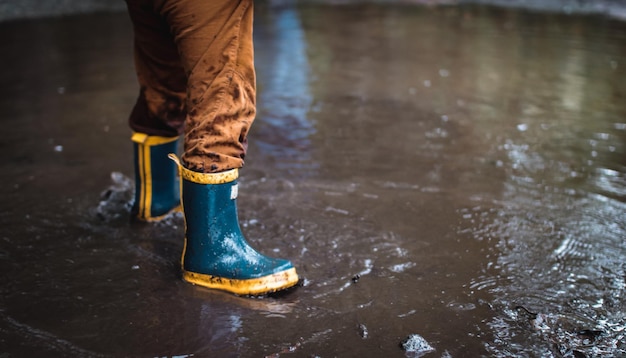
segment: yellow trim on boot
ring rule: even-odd
[[[166,213],[162,215],[158,216],[149,216],[151,217],[145,216],[141,217],[137,216],[137,219],[141,220],[141,221],[153,223],[151,222],[157,222],[161,221],[166,217],[173,214],[174,213],[181,212],[183,211],[182,206],[183,205],[178,205]]]
[[[217,173],[201,173],[190,170],[184,167],[176,155],[171,153],[167,156],[172,160],[178,165],[180,174],[182,178],[188,181],[199,184],[221,184],[228,183],[234,181],[238,178],[238,170],[237,168]]]
[[[187,282],[208,288],[222,290],[240,295],[262,295],[285,289],[296,285],[298,281],[298,276],[294,267],[274,274],[254,279],[231,279],[214,276],[206,274],[201,274],[183,270],[183,279]]]
[[[150,147],[139,143],[138,148],[138,163],[140,179],[142,184],[140,187],[139,204],[139,210],[138,217],[146,220],[150,218],[150,210],[152,198],[151,162]]]
[[[171,137],[153,136],[143,133],[137,132],[133,132],[131,139],[133,142],[141,144],[148,146],[152,146],[169,143],[178,140],[180,136]]]

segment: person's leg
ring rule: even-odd
[[[187,77],[184,71],[179,54],[168,24],[155,7],[152,0],[126,0],[129,14],[133,24],[134,40],[134,55],[135,67],[140,88],[139,95],[129,118],[129,125],[136,132],[145,133],[151,136],[176,137],[182,134],[186,115],[186,103]]]
[[[243,1],[227,0],[216,1],[178,0],[165,0],[159,9],[170,25],[180,54],[182,64],[187,75],[187,116],[185,124],[184,150],[182,160],[187,168],[199,172],[217,172],[242,167],[245,155],[248,131],[256,115],[256,89],[252,38],[253,6],[250,0]]]
[[[131,212],[131,217],[144,221],[158,221],[171,212],[180,209],[180,186],[176,166],[167,157],[168,153],[176,152],[178,139],[183,130],[184,120],[186,116],[186,75],[183,70],[177,48],[166,22],[155,10],[151,1],[141,0],[126,0],[134,31],[134,50],[135,66],[140,87],[138,98],[129,118],[129,124],[134,132],[131,139],[133,144],[135,181],[136,185],[135,198]]]
[[[191,283],[239,294],[263,294],[291,287],[299,281],[296,271],[290,261],[267,257],[254,250],[248,243],[242,233],[238,222],[236,202],[238,169],[243,166],[246,148],[247,133],[255,117],[255,79],[252,36],[253,10],[252,0],[237,1],[231,0],[198,1],[194,0],[163,0],[159,9],[170,25],[180,54],[183,67],[188,77],[187,90],[187,115],[182,163],[178,163],[182,178],[183,205],[186,223],[185,246],[182,259],[183,278]]]

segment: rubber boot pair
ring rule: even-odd
[[[298,281],[298,276],[291,262],[287,260],[268,257],[259,253],[248,244],[240,229],[236,203],[238,170],[234,169],[219,173],[199,173],[186,169],[172,153],[176,152],[176,137],[168,141],[161,137],[148,136],[144,138],[136,132],[132,137],[135,144],[137,185],[133,214],[140,220],[153,221],[180,207],[180,192],[182,192],[182,201],[186,227],[185,240],[181,261],[184,280],[197,285],[222,290],[241,295],[261,295],[285,289],[295,285]],[[175,173],[171,177],[172,167]],[[178,183],[182,177],[182,186]],[[170,184],[165,183],[166,177]]]

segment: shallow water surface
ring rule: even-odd
[[[131,148],[126,120],[137,91],[132,62],[130,26],[126,14],[93,15],[0,24],[2,59],[0,112],[7,134],[0,141],[2,160],[0,266],[5,278],[0,286],[0,356],[95,357],[265,357],[298,356],[472,357],[476,356],[615,357],[626,356],[624,307],[626,283],[626,101],[626,23],[602,17],[548,14],[478,6],[305,5],[273,6],[259,5],[255,28],[259,115],[252,130],[250,149],[240,182],[239,210],[243,229],[254,246],[266,254],[291,258],[303,279],[302,286],[284,294],[261,298],[244,298],[191,286],[180,281],[179,265],[184,222],[179,215],[155,225],[129,224],[128,213],[133,191]]]

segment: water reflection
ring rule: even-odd
[[[306,55],[307,44],[301,24],[298,11],[292,7],[279,6],[271,6],[272,11],[265,16],[258,17],[259,24],[255,30],[255,42],[264,48],[256,50],[257,59],[259,118],[258,124],[252,128],[259,155],[270,154],[275,157],[275,167],[296,168],[302,171],[314,165],[310,160],[310,135],[315,132],[314,125],[307,116],[313,102],[309,90],[309,83],[311,76]]]
[[[540,19],[528,13],[478,8],[441,9],[435,12],[443,26],[434,30],[429,23],[414,21],[424,9],[365,8],[329,11],[304,9],[308,41],[316,50],[309,61],[318,80],[311,86],[320,111],[310,114],[318,124],[313,138],[321,175],[351,182],[351,193],[364,195],[369,189],[373,202],[367,209],[343,209],[351,205],[341,199],[347,189],[334,188],[336,212],[361,214],[400,235],[394,244],[409,253],[407,259],[420,257],[415,250],[417,225],[407,216],[424,214],[415,208],[424,200],[416,192],[439,194],[436,200],[455,195],[454,205],[475,202],[457,211],[464,221],[458,239],[470,231],[476,240],[494,244],[484,257],[483,275],[471,278],[469,298],[447,302],[449,308],[468,307],[470,311],[487,304],[496,316],[488,324],[494,337],[484,343],[491,356],[586,354],[596,356],[624,351],[618,344],[623,338],[623,266],[626,211],[624,204],[625,140],[622,119],[626,113],[624,105],[606,98],[621,98],[624,86],[614,80],[623,74],[615,60],[623,57],[624,28],[621,23],[597,18],[544,16]],[[345,38],[334,38],[319,22],[321,17],[332,23],[344,23]],[[348,283],[320,294],[313,298],[342,294]],[[357,12],[362,21],[345,21],[351,11]],[[397,211],[385,202],[399,196]],[[437,241],[442,250],[455,248],[444,240]],[[410,261],[407,275],[420,265]],[[376,204],[386,208],[384,215],[376,210]],[[495,297],[485,302],[484,291]],[[430,43],[435,31],[437,46]],[[335,244],[347,250],[345,242]],[[394,188],[396,193],[380,190]]]
[[[466,210],[461,211],[480,225],[473,230],[477,238],[488,232],[500,251],[498,259],[487,268],[488,274],[473,280],[472,287],[495,294],[494,309],[502,314],[489,323],[497,337],[486,345],[494,356],[528,355],[553,356],[580,354],[592,356],[614,355],[625,351],[620,342],[624,339],[623,299],[624,245],[626,215],[624,163],[626,133],[620,127],[626,108],[605,100],[624,91],[624,87],[612,80],[623,72],[606,60],[624,57],[623,48],[617,46],[613,37],[623,38],[623,28],[610,32],[614,23],[599,22],[595,25],[612,35],[600,36],[590,33],[580,19],[565,19],[557,29],[546,23],[533,22],[532,26],[520,21],[512,22],[509,28],[516,31],[508,36],[516,51],[503,51],[499,41],[485,42],[477,61],[487,65],[472,76],[475,80],[490,79],[491,86],[480,86],[475,99],[490,102],[489,109],[467,100],[470,118],[478,118],[482,136],[494,139],[490,147],[491,159],[506,173],[502,195],[489,212]],[[507,80],[491,74],[491,70],[506,67]],[[515,54],[502,59],[487,54]],[[529,344],[528,332],[538,332]],[[526,53],[534,54],[531,62],[524,59]],[[603,332],[592,337],[581,332]],[[486,213],[488,219],[479,218]]]

